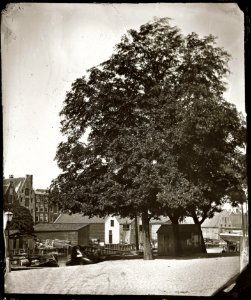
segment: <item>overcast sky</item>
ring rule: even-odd
[[[179,27],[184,34],[195,32],[202,36],[212,34],[218,36],[218,45],[223,47],[233,56],[230,64],[231,74],[228,79],[229,87],[225,96],[227,100],[235,104],[239,110],[245,113],[244,98],[244,17],[237,5],[232,3],[218,4],[176,4],[172,3],[152,4],[54,4],[23,3],[19,4],[10,4],[2,14],[1,34],[2,44],[2,86],[3,108],[4,160],[4,174],[7,178],[11,173],[16,177],[28,174],[34,174],[34,188],[45,188],[49,187],[51,180],[57,176],[60,172],[54,159],[58,143],[62,140],[59,115],[66,93],[75,79],[82,77],[87,69],[104,61],[112,54],[113,48],[127,30],[133,28],[138,29],[140,25],[152,20],[154,16],[172,18],[171,24]]]

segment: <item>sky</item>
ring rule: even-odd
[[[54,160],[57,146],[63,139],[60,130],[60,120],[59,113],[63,107],[63,103],[67,91],[71,90],[71,84],[78,78],[83,76],[88,68],[95,66],[109,58],[115,46],[128,29],[137,29],[143,24],[151,20],[155,17],[171,17],[171,25],[179,27],[184,35],[194,32],[198,33],[201,37],[210,34],[217,36],[217,45],[224,48],[232,57],[229,65],[231,73],[228,79],[228,89],[225,95],[226,100],[235,104],[238,110],[245,114],[244,83],[244,15],[235,3],[192,3],[114,4],[75,4],[65,3],[61,4],[43,3],[11,3],[2,11],[1,36],[2,81],[3,128],[3,166],[4,176],[23,177],[27,174],[33,174],[33,182],[34,188],[45,188],[49,187],[51,180],[56,177],[61,171]]]

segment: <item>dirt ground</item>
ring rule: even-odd
[[[107,261],[92,265],[37,269],[33,270],[13,271],[5,276],[5,293],[30,294],[45,294],[100,295],[178,295],[209,296],[222,286],[232,277],[239,273],[240,267],[239,256],[231,257],[202,258],[194,259],[157,259],[150,261],[144,261],[143,259]]]

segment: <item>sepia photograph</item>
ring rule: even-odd
[[[1,47],[3,142],[3,233],[4,248],[1,252],[1,269],[4,280],[4,295],[40,295],[96,296],[184,296],[221,296],[245,299],[246,291],[241,291],[236,283],[249,264],[249,219],[247,176],[247,115],[245,99],[245,15],[238,3],[8,3],[1,13]]]

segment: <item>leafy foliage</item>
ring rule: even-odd
[[[22,206],[17,203],[12,204],[14,205],[9,206],[8,210],[9,209],[13,214],[13,216],[12,220],[9,225],[10,226],[9,229],[15,230],[19,230],[21,234],[33,234],[34,232],[34,224],[33,219],[31,215],[29,210],[25,207]]]
[[[245,137],[245,122],[234,106],[223,99],[223,94],[226,89],[225,78],[228,72],[227,64],[230,57],[222,48],[216,46],[216,38],[211,35],[203,38],[194,33],[184,36],[177,27],[172,27],[167,18],[156,19],[141,26],[139,30],[129,30],[116,46],[111,57],[100,65],[90,69],[87,76],[77,79],[72,85],[71,91],[67,93],[61,113],[61,130],[68,140],[59,144],[56,159],[63,172],[53,182],[51,187],[52,197],[64,210],[72,212],[80,211],[88,215],[96,215],[119,214],[123,216],[134,216],[135,212],[150,217],[167,214],[175,224],[186,215],[202,220],[211,216],[226,199],[242,192],[244,163],[241,149],[244,145]],[[83,139],[90,130],[87,142]]]

